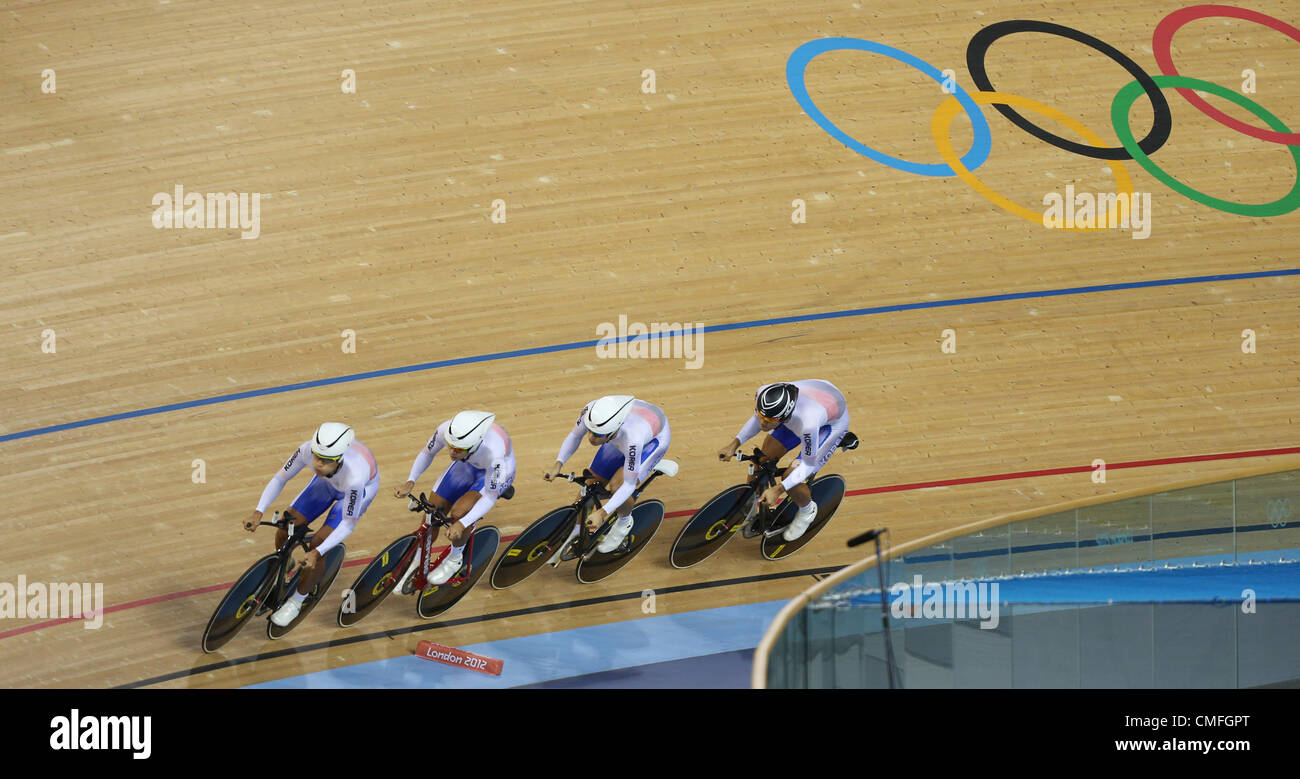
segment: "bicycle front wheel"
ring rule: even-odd
[[[226,594],[213,613],[202,636],[201,647],[205,653],[215,652],[235,636],[247,623],[257,610],[259,596],[265,597],[266,585],[272,577],[278,575],[279,554],[274,552],[258,560],[239,577]]]
[[[461,600],[486,572],[499,546],[500,532],[495,526],[485,526],[474,531],[473,558],[467,559],[455,576],[462,576],[468,567],[468,575],[465,580],[441,585],[430,585],[417,596],[417,615],[424,619],[432,619],[444,613]]]
[[[494,589],[505,589],[519,583],[544,566],[567,539],[576,520],[575,515],[577,509],[573,506],[566,506],[549,512],[531,525],[515,539],[498,561],[492,572],[491,584]]]
[[[356,624],[375,609],[395,588],[398,580],[405,571],[401,564],[412,556],[408,554],[417,539],[416,535],[412,533],[400,537],[392,542],[366,566],[348,591],[344,593],[344,599],[338,614],[338,624],[342,627],[349,627]]]
[[[320,564],[324,566],[324,570],[319,581],[315,585],[302,602],[298,616],[294,620],[284,627],[275,624],[271,619],[267,619],[267,635],[269,639],[278,640],[304,621],[325,596],[342,566],[346,553],[346,546],[341,543],[327,551]],[[297,589],[298,580],[302,573],[301,568],[294,576],[286,591],[286,598]]]
[[[740,528],[753,501],[754,493],[752,485],[744,484],[728,488],[711,499],[686,522],[670,550],[670,562],[675,568],[683,569],[696,565],[714,554],[732,538]]]
[[[812,499],[817,503],[818,511],[816,519],[800,537],[793,541],[785,541],[783,535],[779,534],[764,537],[761,544],[762,555],[769,560],[778,560],[789,556],[810,543],[835,514],[844,496],[846,484],[842,476],[834,473],[814,480],[811,485]],[[793,501],[788,501],[789,505],[784,510],[792,519],[795,509]],[[789,519],[782,518],[785,524],[789,525]]]

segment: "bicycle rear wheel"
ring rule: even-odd
[[[235,582],[214,611],[202,635],[201,646],[205,654],[214,652],[234,637],[256,612],[259,598],[264,596],[272,577],[278,574],[279,553],[272,553],[260,559],[247,569]]]
[[[574,525],[576,508],[571,505],[550,511],[531,525],[517,537],[498,561],[492,571],[491,584],[494,589],[504,589],[516,585],[544,566],[567,539]]]
[[[681,529],[670,551],[670,563],[675,568],[684,569],[700,563],[715,553],[732,538],[742,525],[753,498],[753,487],[747,483],[728,488],[711,499],[690,518]]]
[[[790,556],[809,543],[831,519],[841,502],[845,492],[845,482],[842,476],[834,474],[815,479],[811,485],[812,500],[817,503],[818,511],[816,519],[801,536],[793,541],[786,541],[781,534],[762,538],[762,555],[769,560],[778,560]],[[789,508],[793,513],[793,500]]]
[[[462,582],[428,586],[417,598],[417,613],[420,618],[431,619],[444,613],[465,597],[488,569],[499,546],[501,532],[494,526],[485,526],[474,531],[473,540],[473,557],[465,562],[469,567],[469,578]],[[453,575],[453,579],[462,575],[465,569],[463,564],[461,570]]]
[[[269,639],[277,640],[301,624],[325,596],[341,568],[346,552],[345,545],[341,543],[327,551],[321,564],[325,566],[323,575],[303,601],[300,612],[287,626],[281,627],[277,625],[268,618],[267,623],[267,635]],[[294,576],[286,590],[286,598],[296,591],[298,579],[301,575],[301,568]]]
[[[623,543],[612,552],[606,553],[594,551],[587,558],[579,560],[576,571],[577,580],[582,583],[594,583],[608,577],[628,564],[653,538],[662,522],[665,511],[665,507],[661,500],[653,499],[637,504],[632,511],[633,526]]]
[[[347,592],[338,614],[338,624],[342,627],[349,627],[356,624],[370,613],[394,591],[398,580],[405,571],[401,564],[406,559],[417,538],[416,534],[412,533],[400,537],[392,542],[366,566]]]

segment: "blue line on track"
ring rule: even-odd
[[[220,403],[388,376],[424,371],[453,366],[604,346],[624,341],[635,341],[648,336],[638,336],[634,338],[601,339],[507,351],[424,363],[222,395],[136,410],[0,435],[0,443],[94,425]],[[1136,289],[1300,275],[1300,268],[1096,285],[891,305],[705,326],[701,332],[718,332],[907,311]],[[655,338],[673,337],[682,330],[654,333]]]

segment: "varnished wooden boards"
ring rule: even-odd
[[[593,341],[604,322],[733,324],[868,308],[878,313],[705,331],[700,367],[681,359],[600,359],[594,346],[527,353],[192,406],[0,442],[4,580],[101,582],[110,611],[97,631],[71,623],[0,638],[0,683],[10,686],[113,686],[179,674],[159,686],[233,686],[411,652],[422,637],[452,646],[642,616],[640,591],[657,589],[657,613],[788,598],[811,583],[810,574],[671,592],[671,587],[840,566],[858,558],[842,542],[866,527],[889,525],[898,541],[1007,511],[1259,465],[1261,457],[1110,470],[1105,485],[1082,473],[853,496],[852,490],[1038,470],[1292,446],[1300,344],[1296,277],[1268,276],[891,310],[907,304],[1292,268],[1296,217],[1244,218],[1185,200],[1127,161],[1136,188],[1153,194],[1151,238],[1044,230],[999,209],[957,179],[914,176],[854,154],[802,114],[786,83],[785,61],[802,42],[833,35],[881,41],[965,78],[965,44],[981,27],[1006,18],[1042,18],[1090,32],[1155,74],[1150,33],[1171,7],[1152,3],[1052,7],[809,3],[777,8],[741,2],[502,4],[385,2],[354,11],[237,2],[211,6],[18,8],[0,20],[7,67],[0,291],[9,336],[0,340],[0,436],[172,404],[410,366]],[[347,420],[379,458],[384,491],[348,542],[350,560],[366,559],[414,524],[392,493],[436,424],[464,406],[492,409],[512,436],[520,465],[519,496],[489,517],[508,537],[572,494],[539,478],[583,403],[607,392],[637,393],[669,413],[680,476],[653,489],[671,514],[649,549],[611,580],[584,588],[563,568],[505,592],[477,590],[446,619],[473,619],[600,596],[639,596],[346,644],[326,607],[274,647],[250,630],[227,647],[227,660],[288,647],[324,647],[205,672],[196,638],[220,593],[179,594],[228,582],[271,545],[237,527],[273,470],[323,419]],[[681,517],[742,474],[711,456],[742,424],[755,387],[768,380],[825,377],[846,391],[862,447],[832,460],[851,493],[816,543],[780,564],[764,564],[751,542],[735,542],[699,568],[674,572],[665,558]],[[854,138],[901,158],[939,161],[929,129],[940,86],[901,62],[866,52],[829,52],[808,65],[807,84],[820,109]],[[987,60],[995,87],[1057,107],[1115,144],[1109,100],[1131,78],[1095,51],[1062,39],[1027,33],[997,41]],[[1230,200],[1276,200],[1295,180],[1288,149],[1223,128],[1169,90],[1173,135],[1154,160],[1192,186]],[[1300,43],[1240,20],[1193,21],[1173,41],[1181,73],[1233,86],[1256,71],[1255,101],[1296,124]],[[986,108],[993,144],[980,180],[1026,207],[1068,184],[1094,192],[1113,185],[1106,165],[1049,147]],[[153,197],[180,184],[189,192],[261,192],[259,237],[242,241],[237,229],[155,229]],[[408,608],[392,606],[366,620],[371,633],[415,625]],[[1152,110],[1140,99],[1132,114],[1136,133],[1149,129]],[[954,122],[956,148],[970,144],[969,120]],[[0,619],[0,634],[45,620]],[[41,92],[44,69],[56,71],[56,92]],[[791,223],[796,198],[805,202],[806,223]],[[1243,330],[1255,332],[1255,354],[1243,353]]]

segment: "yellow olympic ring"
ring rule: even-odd
[[[981,181],[963,164],[951,141],[950,130],[953,119],[962,108],[956,97],[950,97],[936,109],[931,124],[931,130],[936,144],[945,162],[975,191],[1001,208],[1039,226],[1043,225],[1043,214],[1018,205],[995,191]],[[997,92],[972,92],[968,95],[977,105],[1002,104],[1031,111],[1058,122],[1074,131],[1093,147],[1106,148],[1106,143],[1100,137],[1077,120],[1052,107],[1025,97]],[[1133,196],[1132,179],[1120,160],[1107,160],[1107,164],[1114,174],[1118,192],[1129,203]],[[1107,226],[1118,224],[1118,203],[1109,201]],[[1062,229],[1086,232],[1109,229],[1100,225],[1096,227],[1062,227]]]

